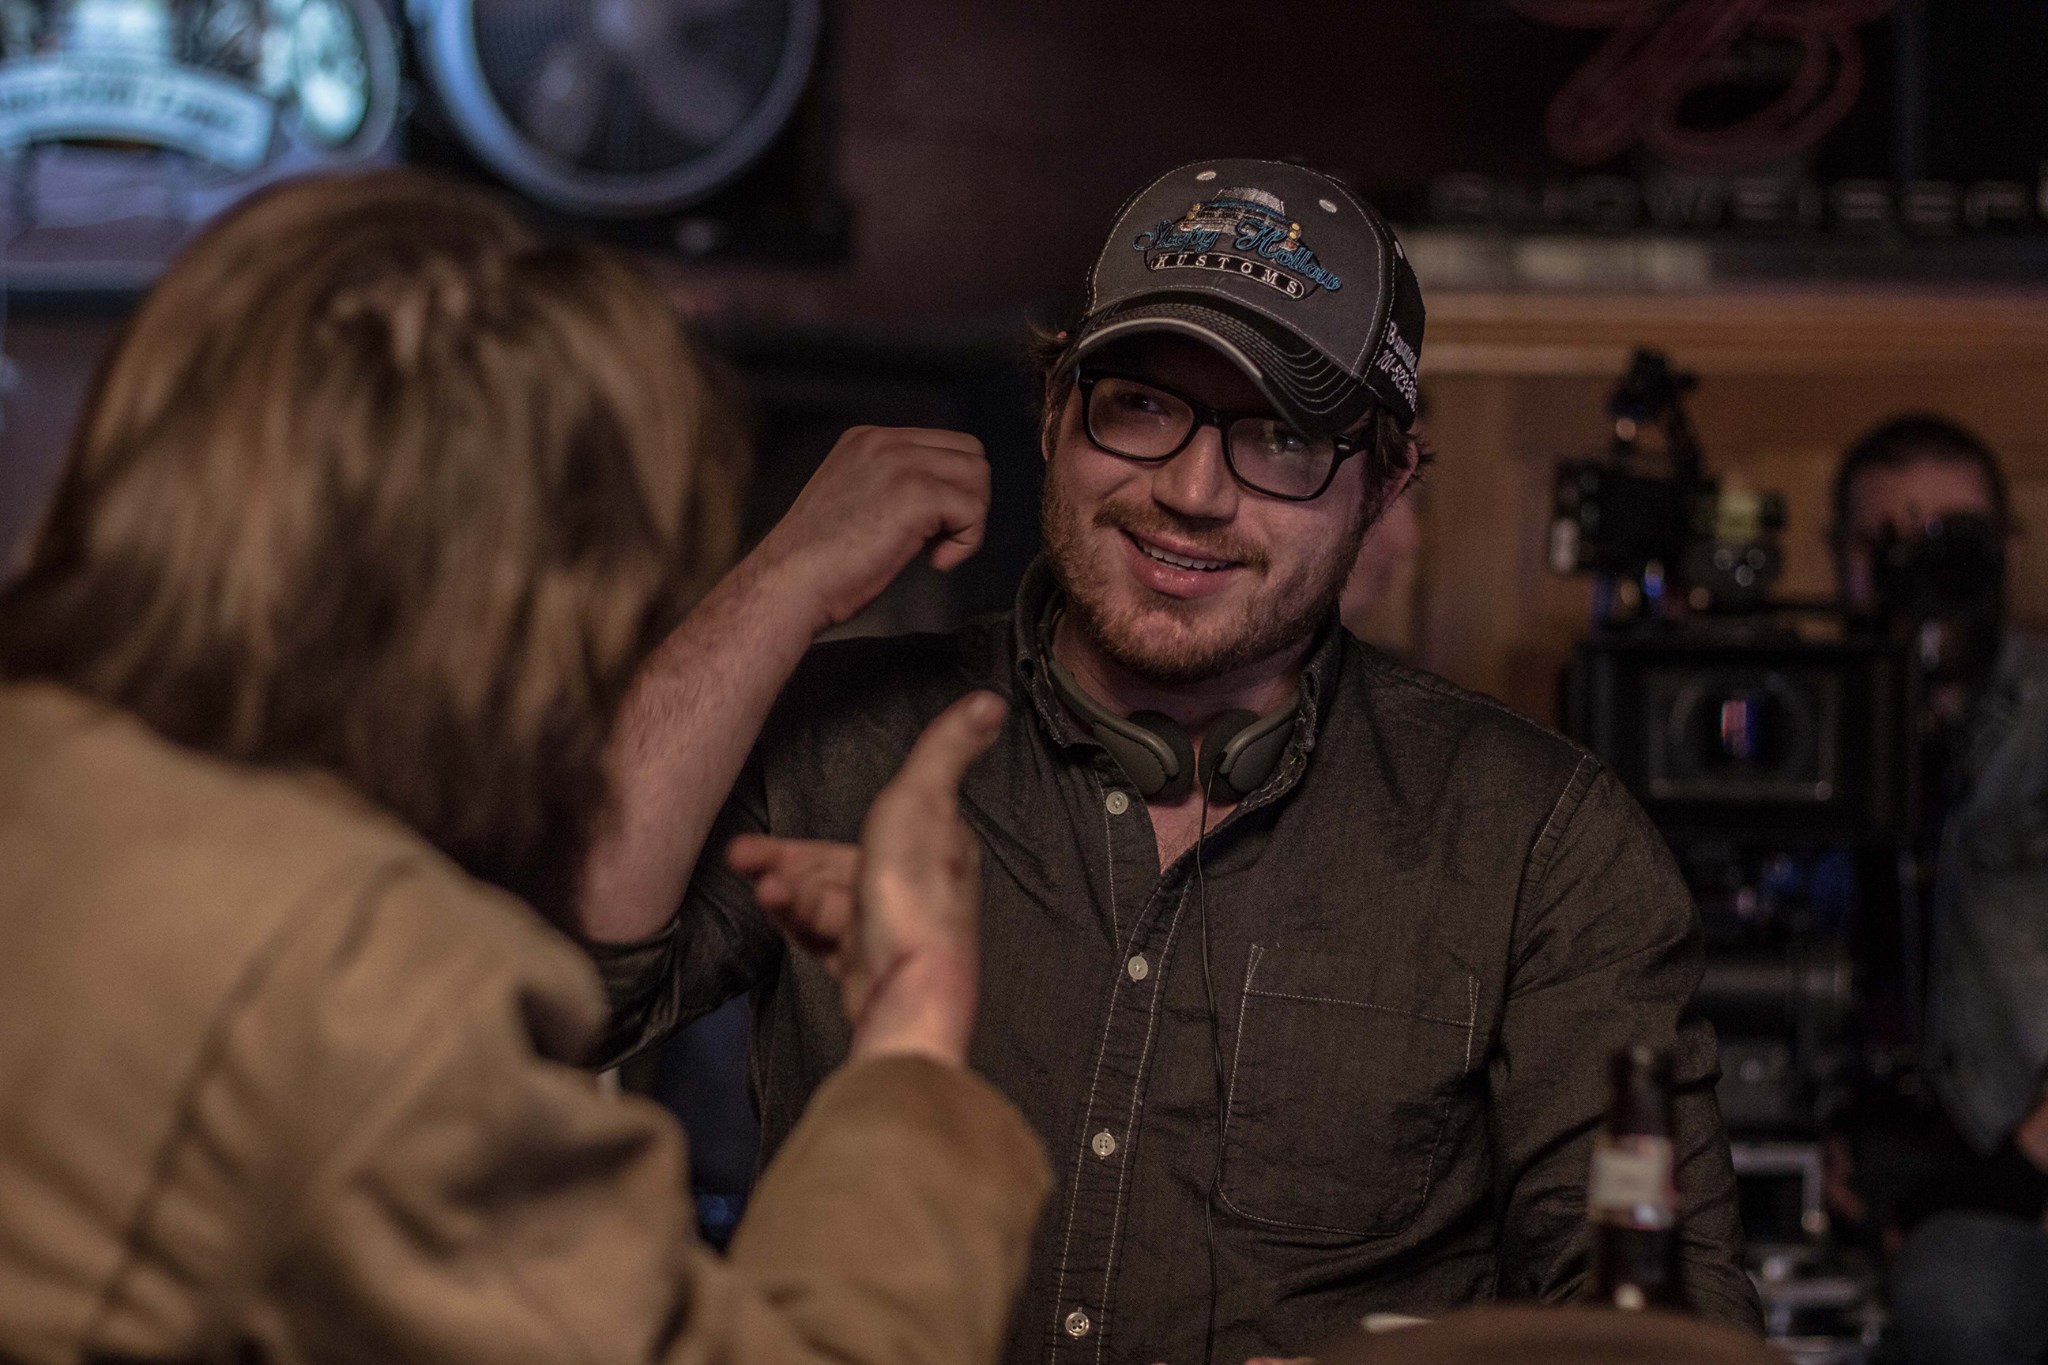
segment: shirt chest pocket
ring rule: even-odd
[[[1384,964],[1367,957],[1253,946],[1240,1003],[1239,1024],[1228,1080],[1221,1193],[1224,1204],[1248,1220],[1271,1227],[1363,1237],[1393,1236],[1412,1224],[1424,1205],[1458,1089],[1471,1065],[1477,984],[1470,976],[1428,984],[1391,983]]]

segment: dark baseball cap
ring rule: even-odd
[[[1265,160],[1231,159],[1189,163],[1158,178],[1126,202],[1089,277],[1085,315],[1060,363],[1069,366],[1113,339],[1141,332],[1175,332],[1196,337],[1229,355],[1259,385],[1278,414],[1303,433],[1329,436],[1350,430],[1378,403],[1406,426],[1415,418],[1424,312],[1419,285],[1396,238],[1382,217],[1340,181],[1305,167]]]

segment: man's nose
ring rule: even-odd
[[[1168,510],[1191,520],[1228,521],[1236,510],[1240,490],[1225,458],[1222,434],[1212,423],[1199,427],[1179,455],[1153,470],[1152,499]]]

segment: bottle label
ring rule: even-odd
[[[1602,1134],[1596,1140],[1588,1183],[1587,1202],[1589,1217],[1600,1223],[1649,1230],[1669,1228],[1676,1223],[1676,1200],[1673,1147],[1669,1139],[1639,1134]]]

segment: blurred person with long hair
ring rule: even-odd
[[[1001,723],[999,702],[971,696],[933,724],[871,813],[860,850],[751,842],[734,851],[768,911],[826,957],[850,1014],[851,1055],[761,1184],[727,1261],[695,1241],[680,1130],[651,1103],[604,1094],[583,1063],[604,1027],[605,1000],[589,961],[560,929],[585,845],[603,824],[610,723],[637,667],[714,579],[734,545],[735,434],[666,307],[634,272],[596,248],[544,241],[488,196],[406,172],[291,185],[255,199],[205,233],[143,302],[105,366],[28,564],[0,594],[0,1358],[14,1359],[970,1361],[994,1357],[1048,1175],[1022,1118],[962,1064],[976,1004],[976,860],[953,803],[960,774]],[[801,518],[770,547],[803,543]]]

